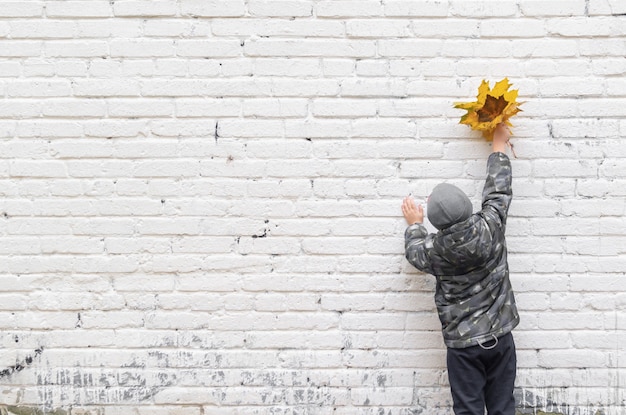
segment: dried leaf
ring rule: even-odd
[[[487,81],[483,80],[478,90],[477,101],[475,102],[455,103],[455,108],[466,110],[468,112],[461,117],[460,123],[468,125],[474,130],[481,131],[483,136],[489,141],[493,140],[493,134],[498,124],[503,123],[509,126],[513,126],[508,120],[520,111],[519,106],[522,103],[517,103],[518,90],[508,90],[511,86],[507,77],[495,84],[492,90]]]
[[[496,98],[490,95],[487,95],[485,103],[482,108],[476,111],[477,113],[479,122],[490,122],[503,112],[506,107],[508,103],[503,96]]]

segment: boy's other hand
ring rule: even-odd
[[[422,205],[416,205],[412,197],[408,196],[403,200],[402,207],[402,211],[405,219],[408,225],[412,225],[416,223],[423,223],[424,214]]]

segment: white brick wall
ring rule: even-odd
[[[514,199],[508,230],[511,270],[523,321],[515,333],[519,353],[518,406],[521,414],[620,415],[626,411],[626,274],[626,146],[626,3],[622,0],[487,1],[371,0],[123,0],[45,1],[0,1],[0,412],[115,415],[330,414],[442,415],[451,413],[443,343],[433,305],[434,279],[414,271],[404,260],[400,200],[410,192],[421,200],[442,179],[458,183],[478,202],[489,144],[457,123],[461,114],[452,103],[472,99],[481,80],[509,77],[526,103],[515,121]]]

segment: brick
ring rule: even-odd
[[[624,160],[614,160],[608,159],[602,163],[602,165],[599,170],[599,173],[604,177],[618,178],[623,176],[623,172],[622,168],[624,167]],[[614,206],[614,209],[619,209],[619,206]]]
[[[136,137],[145,133],[147,127],[145,121],[131,121],[109,120],[104,120],[94,121],[96,120],[83,123],[84,130],[84,134],[89,137],[101,137],[105,138],[120,137]]]
[[[553,137],[558,138],[590,138],[594,137],[598,138],[603,137],[610,137],[615,135],[618,131],[618,125],[616,120],[604,119],[596,119],[590,118],[588,119],[566,120],[555,120],[551,122],[551,128],[550,130]]]
[[[249,60],[239,59],[229,59],[218,63],[219,67],[218,74],[222,72],[230,75],[231,76],[252,76],[252,64]],[[201,63],[195,66],[196,62],[194,61],[190,63],[190,74],[203,76],[207,75],[207,71]],[[210,74],[214,74],[213,70],[214,66],[209,62],[208,68]]]
[[[172,102],[163,100],[149,99],[111,99],[107,101],[107,110],[110,117],[121,117],[125,118],[140,117],[171,117],[174,112],[174,106]]]
[[[10,18],[21,17],[42,17],[44,9],[44,2],[34,1],[25,2],[21,1],[8,1],[3,3],[2,8],[0,8],[0,17],[6,17]]]
[[[350,117],[371,117],[377,115],[377,103],[375,100],[341,99],[318,99],[313,102],[313,114],[318,117],[336,117],[341,118]]]
[[[473,1],[451,0],[450,3],[450,13],[455,16],[481,17],[487,15],[494,17],[507,16],[505,17],[513,16],[518,12],[516,3],[508,2],[504,3],[492,0],[482,1]]]
[[[397,138],[404,137],[408,138],[415,137],[416,133],[416,127],[413,122],[402,119],[385,119],[381,120],[357,120],[353,123],[351,136],[356,137],[364,137],[381,138],[390,137]]]
[[[526,115],[531,117],[535,114],[540,112],[553,118],[558,118],[565,119],[570,117],[572,113],[572,106],[570,101],[565,99],[551,98],[531,100],[524,103],[523,111]],[[579,115],[578,110],[575,115]],[[548,130],[548,136],[549,134],[549,128]]]
[[[29,120],[18,122],[16,133],[17,136],[26,138],[30,137],[63,138],[73,138],[80,137],[85,131],[80,123],[68,121],[48,120],[43,121]]]
[[[613,35],[623,35],[623,29],[618,25],[616,25],[614,19],[604,19],[600,18],[592,19],[581,17],[564,20],[554,20],[548,22],[547,27],[551,36],[574,37],[603,37]]]
[[[319,17],[333,18],[350,17],[367,17],[380,16],[382,13],[383,7],[380,2],[370,0],[362,1],[358,1],[350,0],[338,2],[337,1],[325,0],[316,4],[315,14]]]
[[[170,57],[175,55],[175,46],[173,41],[169,40],[112,40],[109,45],[110,49],[110,56],[119,58],[126,57]]]
[[[45,12],[47,17],[64,18],[101,17],[110,17],[112,13],[112,8],[110,2],[103,0],[98,0],[96,1],[80,1],[46,2],[45,7]]]
[[[392,80],[374,79],[370,78],[368,79],[348,80],[341,82],[341,95],[349,97],[387,97],[392,98],[403,97],[407,95],[407,85],[405,81],[399,80]]]
[[[440,161],[436,163],[429,161],[409,161],[402,163],[400,177],[414,178],[418,177],[427,178],[452,178],[459,177],[462,173],[463,169],[463,165],[461,162],[451,161]]]
[[[346,76],[354,71],[355,64],[352,60],[344,59],[322,59],[322,66],[324,75],[329,76]]]
[[[391,404],[410,405],[412,400],[413,393],[411,388],[398,388],[390,387],[383,390],[373,391],[370,389],[356,388],[352,390],[351,397],[355,405],[387,405]]]
[[[177,42],[176,47],[176,52],[177,56],[186,57],[236,57],[241,55],[241,47],[240,42],[235,40],[229,41],[223,41],[187,40],[182,40]]]
[[[33,81],[14,81],[8,84],[7,92],[10,97],[61,97],[70,95],[71,87],[70,81],[56,80],[37,80]]]
[[[589,3],[588,11],[590,15],[607,15],[618,16],[623,15],[626,11],[626,6],[622,2],[614,0],[594,0]]]
[[[357,75],[362,76],[385,76],[388,72],[388,64],[386,61],[372,60],[362,60],[357,63],[356,71]]]
[[[576,41],[572,39],[549,39],[545,40],[538,45],[532,40],[521,39],[515,43],[515,47],[511,51],[511,55],[516,58],[541,58],[554,57],[565,58],[577,56],[579,52],[579,47]]]
[[[347,21],[346,30],[348,36],[357,38],[368,37],[378,38],[391,37],[395,38],[402,37],[407,37],[411,36],[411,22],[408,20],[400,20],[396,19],[392,20],[384,20],[368,19],[366,20],[352,20],[348,22]]]
[[[599,59],[592,62],[592,70],[595,75],[618,75],[626,73],[626,64],[623,59]],[[624,95],[622,83],[620,83],[621,88],[617,88],[617,94]],[[614,86],[615,86],[613,82],[611,82],[609,91],[609,95],[615,89]]]
[[[122,78],[114,78],[112,79],[84,80],[77,80],[72,83],[72,89],[75,96],[92,97],[104,97],[109,96],[114,97],[121,96],[125,97],[130,96],[136,96],[140,95],[140,84],[135,81],[126,81]]]
[[[305,117],[308,113],[308,102],[303,99],[276,99],[272,100],[268,99],[260,99],[256,100],[246,100],[243,104],[243,112],[244,116],[275,118],[298,118]]]
[[[175,100],[176,116],[179,117],[236,117],[240,115],[242,111],[242,103],[237,99],[213,99],[191,98],[181,98]]]
[[[24,100],[10,99],[0,103],[0,118],[30,118],[40,116],[42,108],[42,102],[35,100]]]
[[[122,64],[119,62],[111,61],[107,59],[100,59],[91,61],[89,67],[89,74],[95,77],[100,78],[120,78],[122,75]]]
[[[277,61],[274,59],[256,59],[254,71],[260,75],[271,76],[302,77],[313,76],[319,76],[321,73],[321,67],[319,61],[306,59],[290,59],[286,62],[277,65]]]
[[[200,79],[190,79],[186,80],[154,80],[146,81],[141,84],[141,94],[145,96],[156,97],[196,97],[199,92],[201,96],[220,97],[255,96],[264,96],[269,95],[271,83],[264,81],[242,81],[235,84],[222,80],[210,80],[204,81]]]
[[[108,56],[109,52],[109,45],[105,42],[87,42],[83,41],[81,42],[47,42],[44,49],[45,56],[50,57],[99,57]]]
[[[553,78],[548,82],[540,82],[539,88],[546,97],[559,96],[599,96],[603,94],[605,89],[604,82],[599,82],[594,79],[576,78]]]
[[[578,59],[564,59],[556,61],[552,59],[537,58],[539,59],[530,59],[523,65],[526,73],[530,75],[563,76],[585,76],[591,74],[591,65],[587,62],[582,61]]]
[[[371,157],[373,151],[369,148],[372,146],[371,140],[363,139],[357,141],[356,139],[349,142],[343,142],[339,139],[335,140],[324,140],[321,142],[317,142],[314,144],[313,151],[315,157],[325,159],[359,159],[365,157]]]
[[[523,15],[528,16],[581,16],[586,14],[586,4],[584,0],[575,0],[571,1],[553,0],[546,1],[532,0],[526,0],[520,3],[520,10]]]
[[[32,59],[25,63],[23,68],[23,72],[25,76],[34,77],[53,77],[55,72],[54,65],[48,62],[40,60]]]
[[[187,15],[203,17],[234,17],[243,16],[245,13],[245,8],[244,1],[240,0],[230,1],[232,0],[212,0],[208,1],[200,0],[182,0],[180,6],[182,15]]]
[[[295,79],[282,79],[281,78],[272,81],[268,86],[278,95],[288,97],[309,97],[332,96],[336,96],[339,92],[341,87],[338,81],[334,80],[322,80],[318,81]]]
[[[180,77],[185,76],[188,72],[188,63],[181,59],[159,59],[154,66],[154,75],[159,76],[169,76]]]
[[[12,39],[29,38],[44,38],[48,39],[61,38],[74,38],[77,34],[77,26],[75,22],[58,20],[54,21],[33,21],[31,22],[22,20],[22,21],[10,23],[10,31]]]
[[[438,38],[440,33],[444,31],[448,38],[475,38],[480,36],[482,24],[489,23],[478,19],[474,20],[465,18],[463,19],[448,18],[443,20],[439,19],[420,19],[412,20],[411,24],[413,33],[418,37],[431,38]]]
[[[511,207],[515,209],[515,216],[520,217],[553,217],[561,212],[561,206],[558,201],[546,200],[521,200],[515,202],[514,206]]]
[[[114,62],[110,64],[115,70],[110,76],[104,68],[105,73],[100,73],[99,76],[104,77],[111,77],[115,78],[117,73],[119,73],[123,76],[156,76],[156,64],[151,60],[146,58],[142,59],[126,60],[122,62]]]
[[[297,137],[306,139],[323,138],[330,138],[345,137],[349,135],[350,129],[350,124],[344,120],[332,120],[328,121],[320,120],[309,121],[293,120],[287,120],[285,123],[285,137]]]
[[[134,224],[131,220],[122,218],[112,220],[107,220],[92,219],[89,221],[81,222],[74,227],[74,233],[77,235],[91,235],[95,234],[108,235],[131,235],[134,231]],[[121,272],[128,272],[137,271],[136,264],[132,263],[124,264],[124,261],[120,261],[120,266],[128,265],[133,270],[118,271]],[[112,264],[102,264],[102,268],[111,267],[111,271],[113,272]],[[91,273],[95,272],[92,268],[84,273]]]
[[[555,179],[551,179],[545,180],[544,187],[543,191],[546,195],[554,197],[567,197],[575,195],[576,191],[576,183],[569,179],[563,179],[557,178]]]
[[[536,37],[545,37],[549,32],[552,33],[552,26],[548,25],[547,31],[545,21],[534,19],[523,19],[507,20],[492,19],[480,23],[480,37],[499,38],[499,37],[510,38],[516,38],[520,37],[526,39]]]
[[[142,32],[142,22],[139,20],[126,19],[120,20],[104,19],[94,19],[78,20],[76,23],[78,27],[78,37],[83,38],[101,38],[105,39],[110,37],[115,38],[133,38],[140,37]]]
[[[404,17],[408,16],[415,17],[446,17],[448,14],[449,6],[448,2],[426,1],[391,0],[384,3],[384,15],[392,17]]]
[[[618,39],[604,38],[592,39],[582,38],[579,42],[580,56],[597,56],[602,58],[613,57],[621,57],[625,54],[626,46],[621,42],[616,40]]]
[[[405,99],[388,99],[380,102],[379,107],[379,114],[384,117],[391,116],[416,117],[436,117],[448,113],[453,116],[454,109],[452,109],[448,101],[444,100],[416,98],[409,98]]]
[[[23,41],[19,40],[15,41],[5,41],[3,42],[3,46],[0,50],[0,57],[3,58],[34,57],[39,57],[42,52],[42,43],[37,41]]]
[[[42,113],[45,116],[50,117],[69,118],[92,117],[101,117],[105,115],[106,109],[104,102],[96,100],[46,100],[43,106]]]
[[[374,42],[359,40],[342,41],[304,40],[300,41],[288,40],[273,40],[259,39],[245,42],[244,50],[245,56],[258,57],[284,56],[305,57],[315,56],[334,57],[370,57],[375,55],[375,46]]]
[[[312,15],[313,3],[308,1],[278,0],[255,0],[247,2],[248,13],[253,16],[272,17],[308,17]]]
[[[562,236],[573,235],[598,234],[600,223],[597,219],[564,218],[551,219],[541,218],[543,219],[533,219],[530,224],[532,232],[536,235]],[[578,226],[573,223],[576,219]]]
[[[118,1],[113,4],[113,13],[115,16],[134,17],[152,17],[175,16],[177,12],[176,4],[166,1],[132,1]]]
[[[345,25],[340,21],[318,20],[287,20],[281,19],[273,20],[248,18],[250,19],[235,21],[232,19],[213,19],[211,27],[212,33],[221,36],[264,36],[287,37],[299,36],[300,37],[343,37],[345,34]]]
[[[92,178],[98,176],[102,177],[113,176],[120,176],[125,169],[127,171],[131,164],[126,162],[120,163],[97,163],[82,161],[74,161],[68,163],[67,167],[69,176],[76,178]]]
[[[22,66],[18,62],[4,61],[0,61],[0,70],[3,73],[0,73],[0,77],[4,78],[5,77],[16,77],[20,75]],[[1,86],[2,90],[4,90],[4,85]]]
[[[438,40],[419,40],[411,39],[401,40],[382,40],[378,42],[378,52],[381,56],[390,57],[431,57],[439,55],[441,53],[444,43]]]
[[[598,99],[586,101],[585,104],[579,104],[580,115],[584,117],[598,117],[602,116],[607,117],[617,116],[618,117],[624,115],[624,108],[620,104],[620,100],[613,98],[611,99]]]
[[[165,19],[161,18],[159,19],[153,19],[146,21],[143,31],[144,36],[151,37],[172,37],[179,36],[187,38],[196,35],[201,35],[204,31],[206,35],[210,34],[210,28],[206,27],[203,31],[204,26],[201,26],[198,22],[192,23],[187,21],[183,21],[175,19]],[[195,32],[199,30],[199,34]]]
[[[588,365],[588,367],[606,367],[606,359],[603,352],[591,350],[576,350],[564,355],[564,354],[559,355],[558,351],[547,351],[539,353],[539,360],[542,365],[548,364],[548,362],[552,362],[552,365],[558,365],[561,367],[567,367],[574,368],[579,367],[580,359],[584,358]]]

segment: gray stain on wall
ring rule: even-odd
[[[42,354],[44,349],[40,347],[34,351],[34,352],[15,364],[4,369],[0,373],[0,378],[11,376],[13,373],[22,371],[33,363],[34,358]]]

